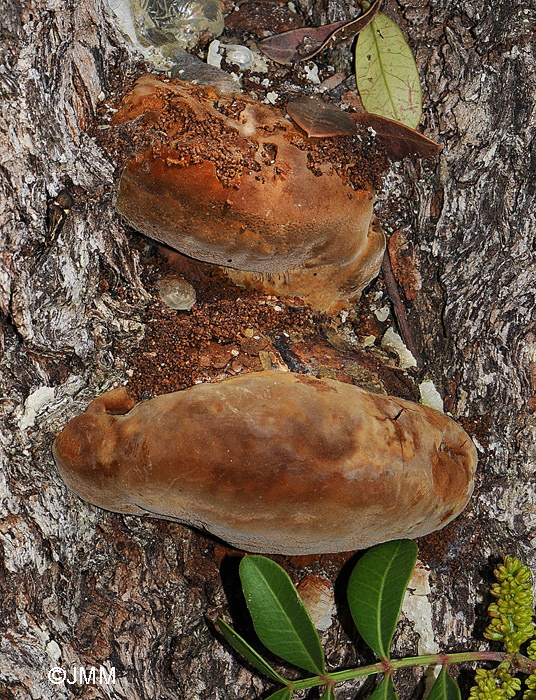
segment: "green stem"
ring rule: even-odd
[[[506,660],[511,660],[517,671],[528,674],[536,672],[536,662],[520,654],[511,655],[504,652],[477,651],[475,652],[467,652],[425,655],[400,659],[385,660],[365,667],[329,673],[324,676],[317,676],[295,681],[289,681],[288,687],[294,690],[304,689],[324,685],[329,681],[333,683],[339,683],[365,676],[381,673],[389,673],[405,667],[436,665],[448,666],[459,663],[479,661],[491,661],[499,663]]]

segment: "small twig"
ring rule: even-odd
[[[472,652],[468,652],[433,654],[399,659],[389,659],[387,663],[392,672],[402,668],[434,665],[449,666],[460,663],[491,661],[498,662],[511,661],[517,670],[528,675],[536,671],[536,662],[519,653],[512,655],[504,652],[478,651]],[[325,685],[330,681],[334,684],[380,673],[386,673],[386,660],[367,666],[328,673],[322,676],[317,676],[295,681],[288,681],[287,687],[293,690],[305,689]]]
[[[422,361],[407,320],[403,304],[392,268],[389,252],[387,247],[386,247],[382,263],[382,272],[388,295],[393,306],[394,315],[403,341],[412,354],[416,361],[418,369],[422,368]]]

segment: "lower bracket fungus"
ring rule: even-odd
[[[114,118],[114,124],[129,124],[135,129],[133,153],[122,176],[116,206],[119,213],[137,230],[189,256],[226,268],[234,283],[289,297],[298,296],[317,310],[335,312],[357,300],[365,286],[378,274],[385,246],[385,237],[373,212],[374,194],[387,160],[383,150],[375,146],[369,133],[342,135],[327,139],[309,138],[281,109],[261,104],[245,96],[217,94],[213,88],[146,76],[140,78]]]
[[[420,537],[446,525],[465,507],[472,492],[477,453],[468,435],[454,421],[434,410],[406,400],[372,394],[350,384],[289,373],[269,371],[245,375],[164,395],[136,404],[122,387],[95,398],[84,414],[73,419],[56,439],[52,451],[64,482],[85,500],[111,511],[160,517],[203,529],[246,551],[294,555],[326,553],[359,549],[392,539]]]

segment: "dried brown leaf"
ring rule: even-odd
[[[341,21],[319,27],[307,28],[301,28],[274,35],[263,40],[259,43],[259,47],[269,58],[278,63],[289,65],[293,63],[310,59],[325,48],[334,40],[341,41],[350,39],[365,28],[374,18],[381,6],[383,0],[376,0],[369,10],[357,19]]]
[[[287,112],[294,122],[306,132],[309,137],[329,137],[341,135],[354,135],[357,131],[356,123],[350,115],[333,105],[314,97],[297,97],[287,102]]]
[[[433,157],[439,153],[440,145],[434,141],[405,125],[385,117],[369,113],[354,113],[350,117],[363,126],[370,127],[375,131],[377,139],[386,149],[391,160],[401,160],[406,157],[420,158]]]
[[[394,160],[401,160],[406,157],[422,158],[436,156],[440,149],[440,145],[422,134],[400,123],[380,115],[365,113],[346,113],[334,105],[327,103],[316,97],[298,97],[290,100],[287,105],[287,112],[296,124],[306,132],[309,137],[330,137],[342,135],[354,135],[357,131],[356,123],[373,129],[377,139],[386,149],[390,158]]]

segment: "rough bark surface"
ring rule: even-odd
[[[56,473],[49,447],[58,430],[96,395],[125,381],[128,359],[143,335],[143,310],[149,298],[140,279],[140,255],[131,247],[126,228],[112,210],[116,187],[115,164],[87,131],[98,126],[99,103],[112,100],[122,76],[133,72],[137,63],[100,0],[4,0],[0,6],[0,307],[2,324],[0,470],[0,698],[125,698],[129,700],[263,697],[270,686],[239,662],[215,631],[214,618],[223,613],[247,630],[237,590],[237,553],[178,524],[114,515],[86,505],[67,490]],[[479,480],[469,509],[449,527],[420,542],[425,585],[414,587],[421,609],[408,598],[395,649],[401,654],[480,647],[486,600],[483,594],[495,562],[507,552],[517,554],[536,570],[534,449],[536,397],[536,272],[534,247],[536,198],[536,10],[526,1],[387,0],[383,9],[400,23],[416,54],[425,93],[424,132],[444,146],[438,159],[392,167],[376,210],[393,242],[394,268],[406,297],[410,322],[425,360],[421,377],[433,378],[449,410],[479,442]],[[296,582],[314,574],[331,580],[341,601],[350,555],[281,559]],[[330,668],[356,664],[363,649],[350,643],[353,632],[343,613],[343,625],[335,624],[323,634]],[[49,669],[100,668],[115,668],[116,684],[50,683]],[[355,11],[347,3],[301,0],[295,4],[307,22],[335,21]],[[52,242],[46,216],[52,199],[66,186],[75,200],[58,238]],[[348,62],[348,47],[341,47],[319,61]],[[407,672],[399,681],[404,695],[411,696],[416,677]],[[336,697],[354,698],[358,684],[349,683]]]

